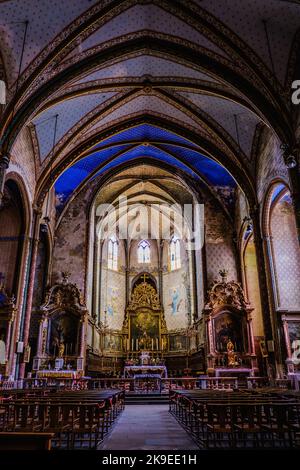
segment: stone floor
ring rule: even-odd
[[[111,433],[100,447],[100,449],[107,450],[194,450],[199,448],[168,411],[168,405],[149,405],[128,405],[120,416]]]

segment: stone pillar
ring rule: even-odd
[[[268,291],[267,274],[266,270],[267,268],[265,260],[265,255],[263,247],[263,241],[260,227],[259,210],[257,206],[250,208],[250,216],[252,220],[253,226],[253,231],[257,260],[259,282],[261,302],[262,306],[262,315],[263,319],[264,331],[266,341],[273,341],[273,334],[272,321],[271,317],[272,313]],[[269,353],[269,360],[270,364],[275,367],[275,360],[274,353]]]
[[[9,347],[11,343],[11,334],[12,324],[13,320],[11,318],[8,322],[8,325],[6,335],[6,343],[5,341],[6,347],[6,353],[5,351],[6,357],[6,367],[9,359]]]
[[[129,301],[130,295],[130,282],[129,284],[130,278],[129,279],[130,271],[130,245],[128,240],[124,239],[125,259],[125,303],[127,307],[127,305]]]
[[[0,208],[1,206],[3,196],[5,179],[6,170],[8,169],[9,163],[9,158],[6,156],[5,156],[0,159]]]
[[[161,305],[163,306],[163,300],[164,302],[163,293],[163,256],[164,240],[161,240],[159,245],[159,249],[158,254],[159,254],[158,263],[158,270],[159,290],[159,296]]]
[[[290,187],[290,192],[293,204],[298,238],[300,244],[300,183],[299,162],[299,158],[300,148],[298,147],[291,149],[289,145],[284,144],[280,147],[283,151],[283,156],[284,162],[288,170],[289,179]]]
[[[16,307],[17,305],[16,313],[16,317],[13,325],[13,329],[10,346],[9,355],[9,362],[8,367],[9,375],[15,378],[17,361],[16,346],[16,342],[18,341],[22,318],[23,307],[26,300],[24,293],[26,291],[27,275],[28,266],[31,250],[31,240],[29,237],[25,237],[24,241],[22,257],[20,263],[21,267],[20,272],[20,285],[19,285],[16,297]]]
[[[100,320],[99,303],[99,297],[98,299],[100,289],[99,288],[99,284],[101,275],[102,263],[102,257],[99,257],[99,248],[100,244],[99,239],[96,234],[95,236],[93,251],[93,279],[92,302],[92,310],[91,312],[93,320],[97,320],[98,324]]]
[[[41,214],[42,213],[36,210],[34,212],[34,219],[33,240],[31,257],[30,264],[30,269],[28,283],[28,288],[26,302],[26,306],[24,322],[24,327],[23,331],[22,340],[24,343],[24,348],[28,345],[29,333],[31,316],[34,287],[36,267],[39,239],[39,225]],[[20,363],[19,376],[20,379],[24,378],[25,370],[25,364],[22,358],[22,362]]]
[[[84,370],[85,364],[86,351],[86,347],[87,319],[87,314],[81,318],[80,322],[81,328],[80,337],[79,352],[79,356],[77,360],[77,369],[80,370]]]

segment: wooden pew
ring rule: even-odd
[[[11,432],[0,432],[0,451],[8,451],[37,450],[51,450],[51,440],[54,436],[54,433],[45,433]]]

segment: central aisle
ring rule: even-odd
[[[100,449],[107,450],[196,450],[198,447],[176,420],[168,411],[168,405],[153,405],[127,405],[116,423],[112,432],[100,447]]]

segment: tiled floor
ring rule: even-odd
[[[111,450],[192,450],[199,449],[193,441],[186,432],[177,422],[173,416],[168,411],[168,405],[127,405],[124,411],[119,418],[112,432],[100,447],[100,449]]]

